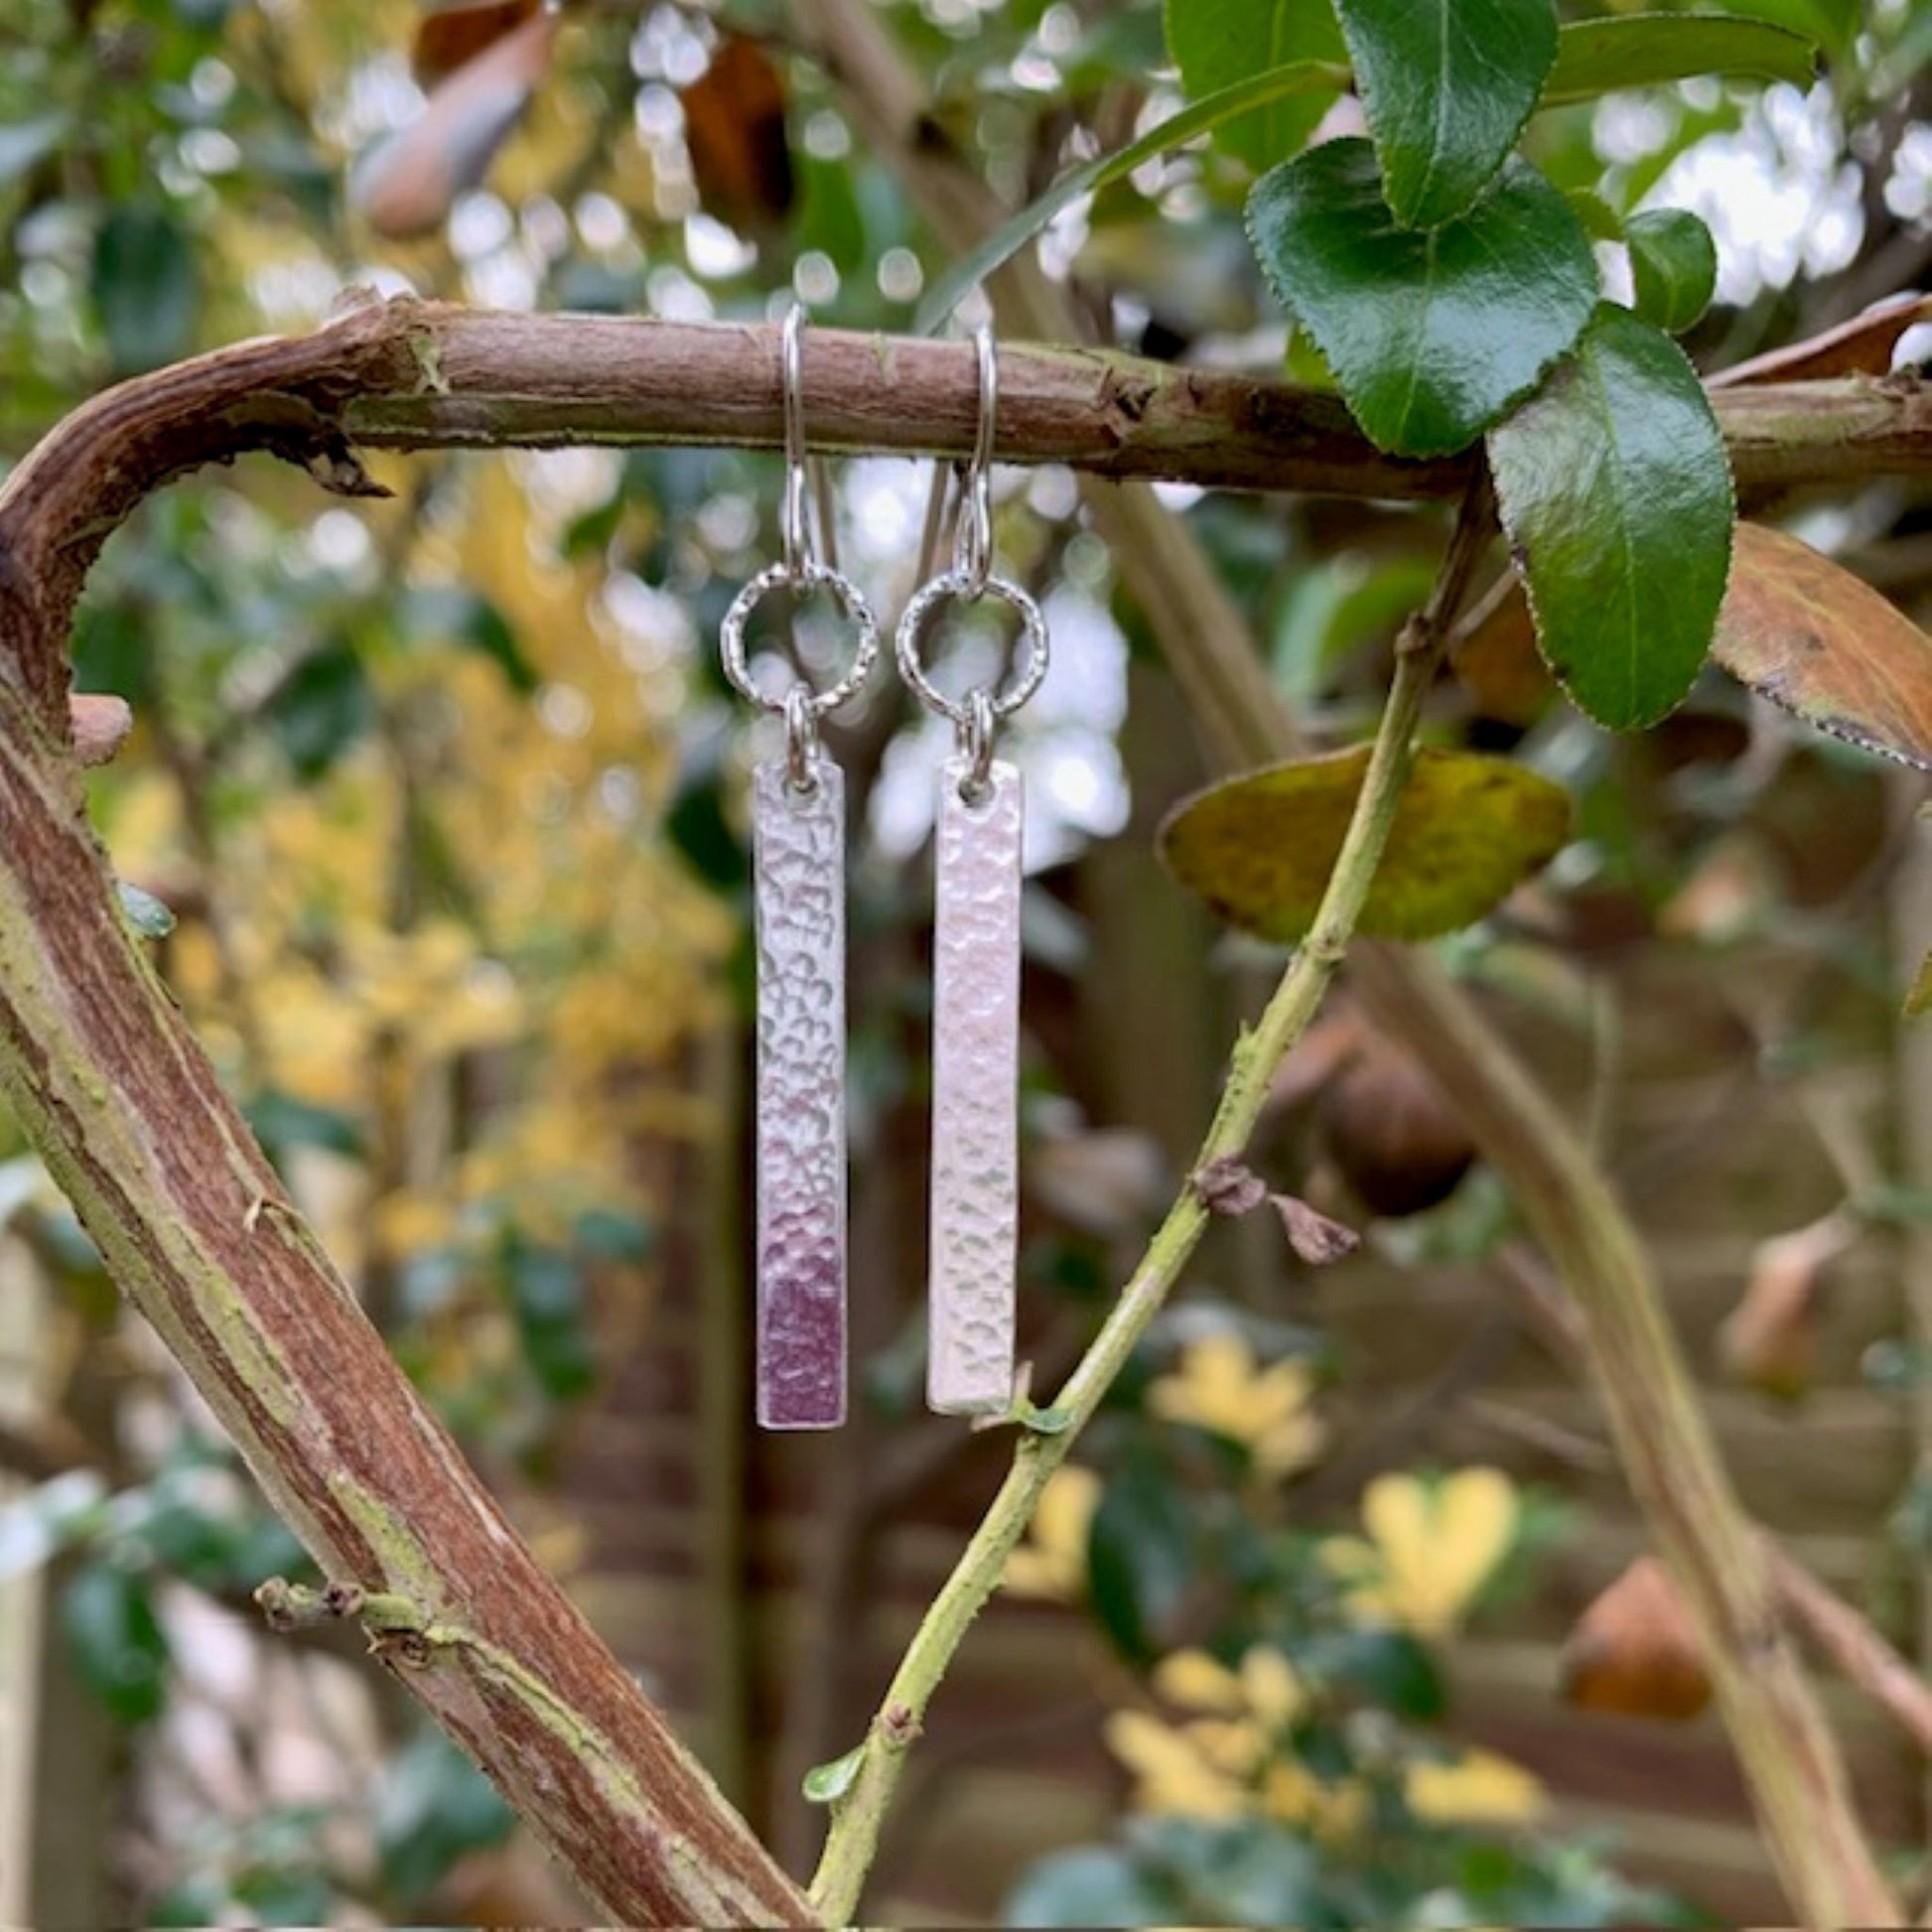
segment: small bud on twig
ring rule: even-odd
[[[1206,1164],[1191,1176],[1191,1183],[1196,1194],[1211,1213],[1238,1219],[1253,1211],[1267,1196],[1267,1185],[1251,1172],[1237,1155],[1226,1155]]]

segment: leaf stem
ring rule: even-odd
[[[1011,1468],[971,1540],[921,1621],[885,1694],[843,1796],[837,1802],[809,1898],[827,1924],[850,1923],[876,1854],[883,1824],[926,1711],[969,1626],[997,1588],[1009,1556],[1024,1536],[1041,1495],[1182,1273],[1211,1216],[1191,1178],[1175,1199],[1106,1320],[1052,1404],[1071,1419],[1055,1434],[1021,1433]],[[1443,567],[1428,602],[1406,625],[1398,643],[1395,673],[1349,826],[1311,933],[1293,958],[1255,1028],[1237,1039],[1221,1098],[1195,1163],[1195,1172],[1245,1149],[1277,1070],[1313,1016],[1347,947],[1385,849],[1409,768],[1415,729],[1468,580],[1489,529],[1488,489],[1479,483],[1466,493]]]

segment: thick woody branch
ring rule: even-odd
[[[416,1393],[296,1211],[133,937],[83,808],[77,764],[0,662],[0,1092],[68,1194],[119,1283],[210,1404],[275,1505],[362,1616],[376,1651],[490,1775],[583,1887],[618,1924],[809,1924],[807,1905],[536,1561]],[[59,659],[65,638],[20,627],[31,597],[16,582],[0,607],[0,652],[18,662]]]
[[[307,465],[327,486],[354,494],[374,490],[353,455],[356,446],[408,449],[668,443],[779,448],[782,432],[777,343],[771,328],[495,313],[417,301],[367,299],[313,335],[242,343],[118,386],[90,401],[48,436],[0,491],[0,599],[20,600],[44,633],[65,635],[65,616],[99,545],[145,494],[183,471],[263,448]],[[1098,477],[1386,498],[1453,497],[1467,482],[1466,462],[1407,462],[1382,456],[1359,435],[1337,398],[1267,378],[1189,368],[1090,348],[1014,345],[1002,346],[999,461],[1061,464]],[[1932,390],[1856,380],[1714,391],[1743,490],[1932,470]],[[809,441],[822,450],[961,457],[972,449],[977,382],[969,345],[824,331],[807,336],[805,384]],[[48,705],[65,680],[61,665],[28,665],[30,688]]]

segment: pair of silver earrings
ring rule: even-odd
[[[836,1428],[846,1413],[847,1170],[843,774],[819,743],[818,721],[858,693],[879,654],[879,626],[865,596],[809,539],[802,370],[803,310],[793,306],[780,332],[786,467],[780,559],[748,582],[733,603],[720,629],[724,670],[737,691],[784,720],[785,752],[753,770],[754,901],[758,963],[756,1118],[757,1407],[768,1429]],[[1019,769],[994,755],[997,729],[1036,691],[1049,662],[1045,621],[1030,594],[994,572],[990,470],[998,403],[998,361],[990,330],[976,332],[980,406],[975,451],[960,469],[951,566],[916,589],[895,632],[895,654],[902,679],[925,707],[953,724],[957,748],[944,766],[936,815],[928,1402],[940,1414],[1001,1412],[1012,1401],[1018,1209],[1018,1097],[1023,791]],[[776,698],[755,684],[747,663],[746,627],[757,605],[775,590],[829,593],[858,633],[850,669],[822,690],[800,676]],[[1021,622],[1013,684],[949,698],[932,684],[923,659],[928,633],[942,610],[991,597],[1009,606]],[[821,546],[829,530],[820,502]]]

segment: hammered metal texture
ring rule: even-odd
[[[928,1402],[937,1412],[970,1414],[1004,1410],[1011,1401],[1014,1369],[1014,1283],[1018,1214],[1018,1078],[1023,799],[1022,777],[1012,764],[994,760],[977,803],[961,796],[971,761],[954,758],[945,767],[937,819]]]
[[[754,887],[758,968],[757,1172],[757,1407],[759,1424],[770,1429],[831,1428],[843,1423],[846,1404],[846,1169],[844,795],[842,772],[827,759],[814,761],[815,787],[802,794],[788,787],[783,759],[759,764],[754,773]]]

